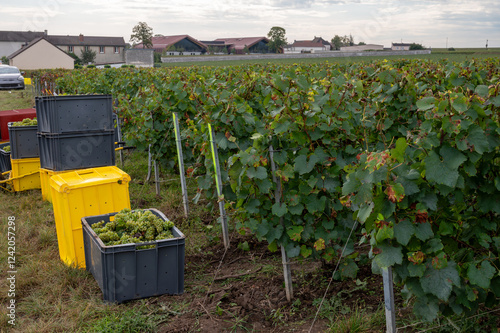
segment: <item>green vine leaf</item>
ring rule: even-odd
[[[460,279],[455,262],[449,261],[447,266],[441,269],[437,269],[432,266],[429,267],[424,274],[421,280],[421,285],[424,292],[432,294],[439,298],[441,300],[447,302],[451,293],[453,285],[460,286]]]
[[[434,108],[435,98],[433,97],[425,97],[421,99],[416,103],[416,104],[419,109],[423,111],[425,111]]]
[[[294,226],[290,228],[288,228],[287,233],[289,235],[290,239],[297,242],[301,240],[301,235],[304,229],[304,227],[300,226]]]
[[[425,160],[426,171],[425,176],[428,181],[434,182],[438,184],[442,184],[453,188],[456,186],[459,175],[458,171],[450,169],[440,158],[438,154],[433,151],[431,151],[429,155]]]
[[[377,247],[382,252],[375,256],[374,260],[380,268],[390,267],[396,264],[401,264],[403,259],[402,249],[400,246],[396,247],[386,244],[382,244]]]
[[[425,241],[433,237],[434,235],[430,223],[426,222],[428,223],[425,223],[417,224],[415,230],[415,234],[417,238],[423,241]]]
[[[407,218],[399,223],[397,223],[394,227],[394,235],[396,239],[400,244],[404,246],[408,245],[408,243],[413,235],[415,234],[415,227]]]
[[[307,161],[307,156],[305,155],[299,155],[295,160],[294,171],[298,172],[301,175],[308,173],[310,173],[313,169],[317,162],[319,162],[319,158],[315,155],[314,154],[310,156],[309,161]]]
[[[496,270],[489,261],[486,260],[481,262],[479,269],[473,262],[469,267],[467,271],[467,275],[471,283],[485,289],[489,288],[491,280],[495,274]]]
[[[414,305],[414,313],[416,314],[425,320],[429,322],[434,321],[437,317],[439,310],[438,301],[433,298],[426,297],[422,298],[418,298]]]
[[[287,206],[285,203],[275,203],[272,207],[272,214],[277,216],[280,217],[284,216],[287,212],[288,211]]]

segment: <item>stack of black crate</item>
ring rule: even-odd
[[[38,122],[38,135],[41,169],[56,171],[64,171],[115,165],[115,134],[112,107],[112,95],[71,95],[69,96],[45,96],[36,98],[36,110]]]

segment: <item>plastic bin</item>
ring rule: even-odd
[[[172,233],[175,238],[144,243],[109,246],[105,246],[92,229],[91,225],[103,220],[108,223],[117,213],[82,218],[86,264],[87,270],[91,272],[103,293],[103,300],[120,303],[129,300],[161,295],[165,294],[174,295],[182,294],[184,290],[184,269],[185,247],[185,235],[178,229],[173,226]],[[152,213],[167,221],[167,216],[155,209],[149,209]],[[154,244],[155,248],[145,249],[137,249],[143,244]]]
[[[50,178],[54,175],[60,174],[66,172],[71,172],[69,171],[55,171],[47,169],[41,168],[40,169],[40,178],[41,186],[42,200],[47,201],[52,203],[52,199],[50,182]]]
[[[49,96],[37,97],[35,100],[39,132],[44,133],[55,133],[60,134],[78,131],[93,131],[112,130],[114,129],[112,117],[112,99],[111,95],[66,95],[64,96]]]
[[[93,133],[49,134],[39,133],[38,138],[40,150],[41,166],[42,168],[56,171],[60,171],[99,167],[115,165],[115,155],[114,130],[111,130],[98,133]]]
[[[37,126],[12,126],[12,123],[8,123],[8,128],[10,140],[11,150],[11,159],[17,159],[32,158],[39,157],[39,143],[37,137]]]
[[[119,211],[125,208],[130,208],[130,202],[128,185],[130,180],[130,176],[115,166],[64,172],[50,177],[51,192],[60,258],[66,265],[85,268],[85,260],[81,219],[86,216],[99,215]]]
[[[10,146],[10,142],[6,143],[0,144],[0,171],[1,173],[6,172],[12,169],[11,164],[11,153],[4,150],[4,147],[9,146]]]
[[[27,158],[23,159],[11,160],[12,169],[11,176],[13,188],[15,192],[33,189],[40,189],[41,187],[40,175],[39,171],[40,167],[40,158]]]

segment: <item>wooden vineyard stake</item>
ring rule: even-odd
[[[151,177],[152,167],[152,160],[151,147],[151,143],[148,147],[148,173],[146,178],[146,182],[150,182],[149,181]]]
[[[393,280],[392,267],[382,268],[383,281],[384,289],[385,307],[386,321],[386,333],[396,333],[395,310],[394,294],[393,285]]]
[[[282,262],[283,266],[286,295],[288,301],[290,302],[293,297],[293,288],[292,284],[291,271],[289,261],[285,248],[281,245]],[[281,179],[278,180],[276,176],[276,167],[273,156],[274,151],[272,145],[269,148],[272,173],[273,180],[277,185],[275,193],[276,203],[281,204]],[[280,223],[284,228],[283,218],[284,217],[280,217]]]
[[[155,182],[156,195],[160,195],[160,189],[159,172],[159,166],[158,161],[155,160],[154,163]]]
[[[182,145],[180,131],[178,118],[177,113],[173,113],[174,128],[178,157],[179,171],[182,190],[183,203],[185,215],[187,218],[189,214],[189,209],[188,196],[186,182],[184,166],[183,157]]]
[[[222,183],[220,169],[217,146],[214,138],[215,136],[211,124],[208,123],[213,162],[214,166],[215,173],[215,177],[218,199],[223,236],[224,245],[226,249],[229,248],[230,243],[229,240],[227,217],[224,205],[225,203],[224,198],[222,192]]]

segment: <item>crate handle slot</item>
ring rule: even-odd
[[[80,175],[84,175],[91,174],[94,172],[92,171],[78,171],[76,172]]]
[[[157,242],[155,241],[151,241],[153,242],[136,243],[135,244],[135,249],[138,250],[153,249],[157,247]],[[140,247],[145,247],[143,246],[148,246],[148,248],[140,249]]]

